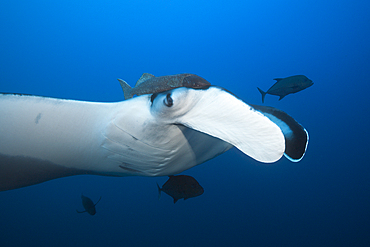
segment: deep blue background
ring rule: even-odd
[[[0,246],[288,246],[370,246],[370,168],[369,159],[370,119],[369,115],[370,67],[370,1],[299,1],[199,1],[129,1],[13,0],[0,2],[0,92],[13,92],[92,101],[123,101],[123,93],[116,78],[122,78],[133,86],[144,71],[158,76],[188,72],[202,76],[213,84],[225,87],[247,102],[261,105],[261,96],[256,87],[266,90],[274,83],[273,78],[303,74],[315,82],[312,87],[278,101],[278,97],[267,94],[265,104],[284,110],[295,118],[310,132],[310,142],[305,158],[300,163],[292,163],[284,158],[274,164],[258,163],[235,149],[183,173],[195,177],[206,191],[202,196],[173,204],[172,198],[164,194],[158,202],[156,183],[163,184],[167,178],[77,176],[50,181],[42,184],[0,193]],[[102,196],[95,216],[76,213],[76,209],[82,209],[80,197],[81,191],[95,201]]]

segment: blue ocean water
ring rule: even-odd
[[[0,193],[0,246],[269,246],[370,246],[370,165],[367,157],[369,153],[370,123],[368,98],[370,71],[370,2],[342,0],[314,1],[192,1],[115,1],[111,0],[79,1],[14,0],[0,2],[0,91],[31,94],[88,101],[111,102],[123,100],[123,94],[117,78],[122,78],[133,86],[144,71],[158,76],[182,73],[195,73],[213,84],[226,88],[248,103],[261,104],[261,96],[256,87],[266,90],[274,83],[273,78],[302,74],[313,80],[314,86],[278,101],[278,96],[266,95],[265,105],[276,107],[290,114],[309,131],[310,141],[306,155],[300,163],[293,163],[284,158],[273,164],[264,164],[253,160],[235,148],[205,163],[183,172],[197,179],[204,189],[204,195],[174,204],[172,198],[164,194],[159,201],[156,182],[162,185],[168,178],[79,176],[58,179],[32,186]],[[81,193],[96,201],[102,196],[94,216],[76,213],[76,209],[82,210]]]

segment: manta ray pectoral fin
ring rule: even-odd
[[[0,191],[15,189],[19,188],[44,182],[53,179],[75,175],[86,174],[90,173],[87,171],[81,170],[74,168],[68,168],[54,163],[49,161],[25,156],[16,156],[4,155],[0,153]]]
[[[264,115],[227,92],[217,87],[211,87],[205,90],[185,89],[175,89],[171,93],[163,94],[156,100],[163,105],[170,94],[173,101],[173,106],[169,107],[174,111],[173,114],[178,114],[176,122],[190,128],[220,139],[236,147],[243,152],[258,161],[269,163],[274,162],[280,159],[284,153],[285,147],[285,142],[283,134],[279,127]]]

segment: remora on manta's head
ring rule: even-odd
[[[292,76],[284,78],[274,78],[277,82],[265,92],[259,88],[257,87],[262,96],[262,103],[264,103],[264,99],[266,94],[268,94],[280,96],[279,100],[283,99],[286,95],[298,92],[309,87],[313,85],[312,80],[308,79],[306,76],[302,75],[294,75],[296,76]]]
[[[308,135],[304,128],[288,115],[279,111],[276,117],[271,109],[255,109],[221,88],[211,86],[205,89],[195,89],[183,87],[160,93],[144,95],[120,102],[108,103],[90,102],[24,95],[8,94],[0,94],[0,191],[19,188],[66,176],[88,174],[112,176],[161,176],[174,175],[211,159],[234,147],[257,161],[269,163],[279,160],[284,153],[293,161],[297,161],[304,155],[308,139]],[[287,137],[302,143],[299,150],[287,148],[294,142],[286,142]],[[294,138],[303,136],[307,135],[307,138]]]
[[[197,88],[204,88],[210,86],[211,84],[203,78],[193,74],[188,74],[188,73],[172,75],[162,76],[156,77],[153,75],[148,73],[144,73],[141,77],[137,82],[134,88],[131,88],[123,79],[118,79],[121,85],[124,95],[125,99],[129,99],[136,95],[150,94],[162,92],[170,90],[176,88],[180,87]]]

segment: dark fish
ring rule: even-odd
[[[294,75],[296,76],[292,76],[284,78],[275,78],[276,82],[271,88],[269,88],[267,92],[262,91],[261,89],[257,87],[257,88],[262,95],[262,102],[264,102],[265,95],[268,94],[280,96],[279,100],[280,100],[286,96],[286,95],[298,92],[309,87],[313,85],[312,80],[308,79],[306,76],[302,75]]]
[[[118,79],[121,85],[124,95],[125,99],[129,99],[136,95],[150,94],[157,93],[180,87],[197,88],[208,88],[211,84],[203,78],[193,74],[180,74],[164,76],[156,77],[153,75],[145,72],[137,82],[134,88],[131,88],[123,79]]]
[[[185,175],[180,175],[176,176],[169,176],[169,178],[165,184],[164,184],[161,189],[158,184],[157,184],[159,195],[159,199],[161,195],[161,191],[163,191],[174,199],[174,203],[176,203],[179,199],[184,198],[184,200],[194,197],[199,196],[203,194],[204,190],[202,187],[193,177]]]
[[[97,203],[94,204],[92,200],[89,198],[81,194],[82,203],[85,210],[84,211],[80,211],[76,210],[78,213],[82,213],[86,212],[90,214],[90,215],[94,215],[96,214],[96,210],[95,207],[101,199],[101,196],[100,198],[97,202]]]

